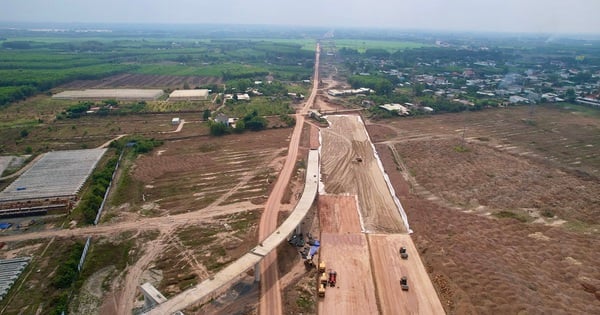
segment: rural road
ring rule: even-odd
[[[310,95],[304,106],[296,116],[296,123],[291,138],[287,158],[273,189],[268,199],[262,216],[261,217],[259,231],[259,240],[263,240],[277,229],[277,222],[279,210],[281,206],[280,202],[291,177],[297,157],[300,138],[306,113],[313,103],[316,96],[319,84],[319,73],[320,45],[317,43],[315,57],[315,66],[313,78],[313,87]],[[276,250],[264,257],[260,268],[261,280],[261,292],[259,306],[259,314],[263,315],[282,314],[281,291],[279,281]]]
[[[157,217],[140,219],[136,221],[131,221],[112,224],[105,224],[72,229],[60,229],[9,235],[2,235],[0,240],[4,242],[21,241],[40,239],[55,237],[63,238],[74,237],[109,235],[132,230],[136,231],[149,230],[160,230],[167,229],[175,225],[188,225],[194,223],[206,222],[212,217],[256,209],[258,207],[246,201],[245,203],[232,205],[208,207],[201,210],[165,217]]]

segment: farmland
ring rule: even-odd
[[[0,105],[4,105],[76,80],[101,79],[108,76],[125,73],[146,75],[191,76],[210,79],[195,79],[196,82],[216,82],[239,78],[265,77],[269,75],[286,80],[299,80],[308,78],[312,70],[312,52],[303,48],[308,44],[306,40],[296,42],[292,40],[273,42],[262,40],[206,40],[190,41],[175,38],[171,41],[114,40],[110,38],[72,40],[60,38],[38,38],[16,37],[4,41],[0,50]],[[125,86],[137,85],[126,81]]]
[[[426,44],[415,42],[396,41],[376,40],[345,39],[335,39],[335,45],[337,49],[346,48],[356,50],[361,53],[365,52],[369,49],[382,49],[388,51],[389,53],[393,53],[400,50],[410,49],[424,47],[429,46]]]

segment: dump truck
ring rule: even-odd
[[[319,265],[319,273],[324,273],[326,268],[326,265],[324,261],[321,261]]]
[[[409,288],[407,281],[407,277],[405,276],[403,276],[400,281],[400,284],[403,291],[407,291]]]
[[[329,277],[328,282],[330,286],[331,287],[335,287],[337,280],[337,272],[332,270],[330,270],[329,273]]]
[[[406,250],[406,247],[402,246],[399,251],[402,259],[406,259],[408,258],[408,254]]]

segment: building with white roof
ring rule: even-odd
[[[208,100],[209,92],[207,89],[192,89],[190,90],[176,90],[172,92],[169,96],[169,101],[199,101]]]

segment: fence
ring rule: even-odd
[[[120,163],[124,152],[124,150],[122,150],[118,160],[116,164],[110,181],[106,191],[104,195],[103,200],[98,210],[96,217],[94,221],[94,225],[97,225],[101,216],[106,201],[110,191],[112,187],[113,182]]]

